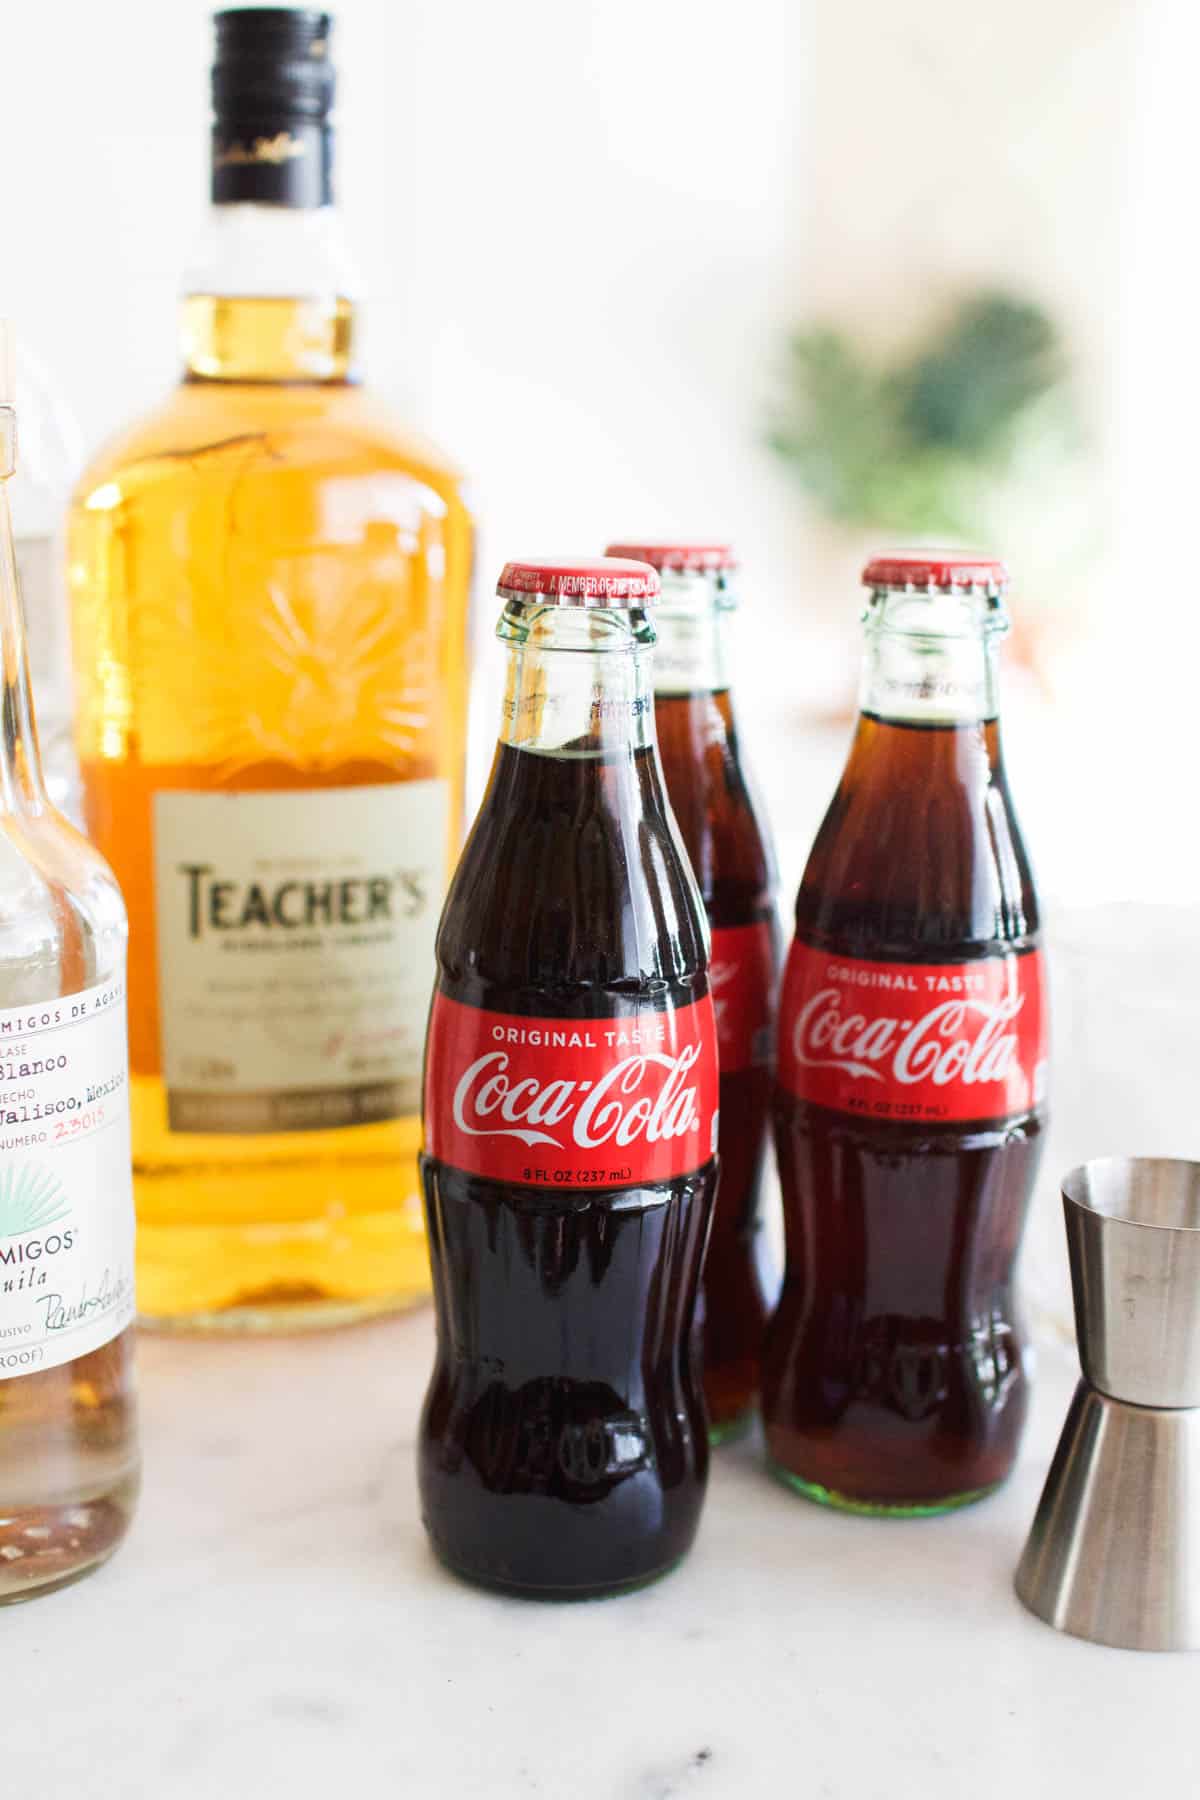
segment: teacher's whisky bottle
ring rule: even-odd
[[[217,14],[210,239],[182,304],[183,382],[163,407],[108,448],[84,477],[72,507],[70,556],[84,805],[89,829],[121,878],[131,915],[130,995],[140,1308],[149,1322],[263,1330],[330,1323],[415,1302],[429,1291],[417,1180],[422,1041],[432,982],[434,932],[460,820],[466,699],[465,641],[472,526],[453,469],[381,416],[355,378],[355,308],[332,205],[330,20],[324,13],[258,9]]]
[[[71,1582],[104,1562],[125,1536],[139,1485],[139,1461],[133,1376],[134,1240],[125,1008],[126,918],[118,888],[102,860],[48,800],[35,730],[8,501],[15,459],[15,429],[6,373],[0,377],[0,969],[0,1603],[24,1599]]]

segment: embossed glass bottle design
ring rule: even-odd
[[[184,382],[164,406],[105,451],[83,478],[72,510],[70,574],[81,703],[78,729],[88,827],[123,878],[133,926],[130,977],[140,1308],[152,1322],[266,1328],[333,1322],[423,1298],[429,1283],[417,1182],[420,1062],[437,915],[460,823],[466,700],[465,634],[472,528],[455,473],[435,452],[394,428],[354,379],[355,307],[328,197],[328,19],[266,10],[218,15],[213,234],[183,304]],[[303,155],[281,161],[244,116],[244,93],[267,67]]]

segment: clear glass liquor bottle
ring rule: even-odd
[[[127,1530],[140,1479],[133,1376],[133,1224],[124,993],[126,922],[122,898],[107,865],[47,799],[36,736],[7,493],[15,462],[15,421],[5,381],[0,412],[0,914],[0,1602],[24,1599],[80,1577],[109,1557]]]
[[[20,458],[10,497],[31,680],[36,691],[41,762],[46,790],[55,807],[77,825],[82,818],[78,763],[73,739],[74,703],[65,584],[64,532],[66,504],[82,464],[82,445],[78,426],[47,365],[33,355],[19,329],[16,344],[16,380],[20,398]]]

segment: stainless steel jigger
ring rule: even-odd
[[[1066,1176],[1062,1187],[1082,1378],[1078,1385],[1016,1576],[1016,1591],[1027,1607],[1055,1628],[1105,1645],[1144,1650],[1200,1648],[1200,1164],[1181,1160],[1111,1158],[1086,1163]]]

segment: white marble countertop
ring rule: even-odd
[[[9,1800],[245,1800],[376,1793],[432,1800],[534,1795],[560,1800],[728,1800],[795,1792],[813,1800],[1053,1800],[1196,1792],[1200,1742],[1193,1715],[1197,1660],[1107,1651],[1061,1637],[1024,1614],[1010,1579],[1069,1396],[1073,1370],[1065,1352],[1044,1351],[1033,1419],[1017,1475],[997,1498],[945,1520],[900,1522],[838,1517],[791,1495],[764,1474],[753,1442],[717,1454],[698,1543],[684,1567],[656,1586],[620,1600],[556,1606],[493,1598],[443,1575],[425,1546],[413,1480],[414,1431],[431,1352],[431,1317],[427,1313],[332,1335],[267,1342],[144,1339],[141,1357],[147,1483],[129,1542],[105,1570],[72,1588],[0,1614],[0,1793]]]

